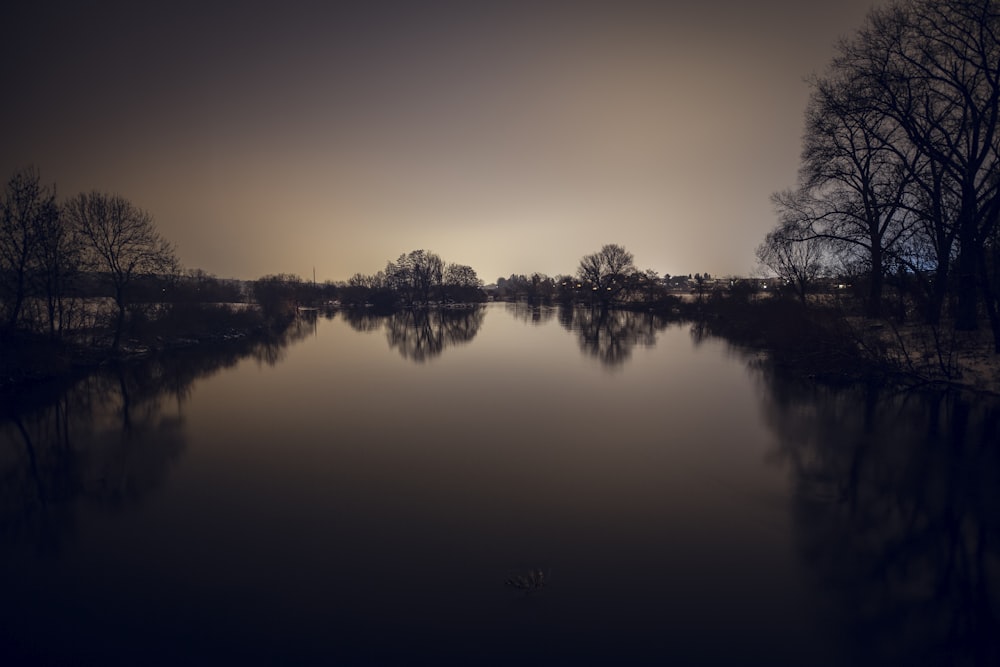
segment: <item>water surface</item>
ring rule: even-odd
[[[301,320],[286,343],[198,353],[92,376],[59,395],[16,402],[0,421],[2,648],[15,662],[88,664],[266,663],[295,664],[609,664],[988,664],[997,656],[999,413],[993,402],[791,383],[773,375],[758,357],[651,315],[491,304],[488,308],[376,316],[364,310]],[[528,594],[503,584],[510,577],[540,569],[547,586]]]

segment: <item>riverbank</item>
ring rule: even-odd
[[[757,300],[717,299],[683,304],[677,312],[709,334],[723,337],[741,346],[764,351],[775,365],[787,372],[833,382],[877,381],[895,383],[905,387],[931,386],[1000,395],[1000,355],[994,354],[989,332],[955,332],[948,325],[934,328],[922,323],[898,323],[888,319],[871,319],[850,313],[832,303],[803,304],[789,299],[766,298]]]
[[[0,338],[0,395],[9,395],[30,386],[69,380],[103,366],[141,361],[155,355],[195,347],[237,346],[244,342],[270,339],[281,335],[295,316],[268,319],[255,309],[235,309],[213,305],[191,305],[172,309],[155,319],[139,318],[133,322],[128,335],[116,349],[112,349],[113,332],[108,330],[78,332],[59,338],[19,330],[4,332]]]

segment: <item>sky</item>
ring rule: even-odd
[[[769,196],[796,183],[809,74],[821,72],[833,55],[835,42],[860,28],[873,0],[721,0],[713,2],[564,1],[446,2],[97,2],[14,0],[0,8],[0,178],[33,164],[62,197],[95,190],[122,195],[151,215],[184,264],[226,278],[250,279],[279,272],[325,281],[376,272],[401,254],[420,248],[473,268],[488,283],[513,273],[574,274],[581,257],[613,242],[630,249],[639,268],[672,274],[748,275],[757,267],[753,251],[776,220]]]

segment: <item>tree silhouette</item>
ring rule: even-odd
[[[59,215],[58,208],[55,202],[55,188],[42,186],[37,168],[29,167],[15,172],[7,181],[0,204],[0,293],[0,298],[7,304],[6,320],[8,326],[15,327],[20,317],[29,291],[29,282],[39,259],[40,242],[57,228]]]
[[[90,268],[103,274],[110,280],[118,313],[112,347],[118,349],[125,322],[126,311],[131,299],[130,287],[141,277],[176,273],[178,264],[173,247],[157,232],[151,216],[118,195],[110,195],[96,192],[81,194],[67,202],[65,209],[67,215],[82,236],[85,248],[85,256]]]
[[[799,192],[777,194],[781,227],[798,226],[801,232],[789,236],[801,239],[826,238],[847,264],[865,267],[869,277],[868,314],[879,315],[883,277],[894,270],[900,281],[915,282],[923,288],[926,320],[936,325],[949,289],[955,301],[955,329],[976,330],[983,303],[993,331],[995,352],[1000,353],[1000,268],[994,260],[996,231],[1000,217],[1000,15],[993,0],[907,0],[871,11],[863,28],[854,37],[842,41],[827,72],[814,80],[807,116]]]
[[[632,253],[628,252],[624,247],[616,244],[606,244],[597,252],[583,257],[580,262],[577,273],[580,280],[589,285],[595,299],[605,305],[617,299],[628,286],[628,278],[635,270]]]
[[[794,224],[770,232],[757,250],[757,259],[791,287],[805,306],[808,291],[824,270],[823,257],[819,239],[813,238],[796,238],[803,231]]]

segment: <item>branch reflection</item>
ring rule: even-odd
[[[407,309],[388,314],[378,315],[367,309],[351,309],[343,311],[344,320],[354,329],[361,332],[373,332],[384,328],[390,349],[397,349],[403,358],[419,363],[438,357],[448,347],[469,342],[478,334],[485,316],[485,306],[478,305],[470,308]]]
[[[552,306],[532,304],[525,302],[507,302],[505,305],[506,312],[524,323],[530,323],[534,325],[541,325],[550,321],[556,315],[556,309]]]
[[[565,306],[560,308],[558,316],[560,324],[568,330],[577,334],[581,351],[590,356],[597,358],[605,367],[614,368],[621,366],[629,359],[635,346],[651,347],[655,345],[657,333],[666,329],[670,322],[665,318],[657,314],[619,310]]]
[[[994,400],[972,400],[951,394],[895,394],[872,387],[833,389],[769,378],[765,395],[765,418],[778,437],[777,458],[792,470],[794,487],[794,525],[802,556],[816,574],[825,593],[839,602],[846,629],[854,636],[851,645],[867,648],[858,661],[885,664],[1000,664],[1000,521],[1000,404]]]
[[[110,512],[138,502],[163,484],[172,466],[185,451],[184,404],[196,380],[211,376],[247,357],[272,364],[288,343],[310,333],[310,323],[305,320],[295,322],[282,334],[218,346],[205,345],[176,351],[150,359],[107,368],[61,388],[43,386],[0,401],[0,545],[7,547],[23,545],[40,552],[55,552],[74,534],[76,515],[84,505]]]

